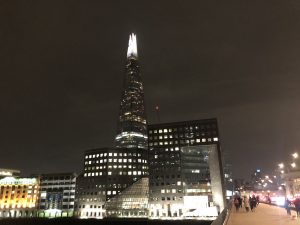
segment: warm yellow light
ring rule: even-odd
[[[281,162],[278,166],[280,167],[278,168],[284,168],[284,164],[282,163]]]
[[[295,168],[296,167],[296,163],[291,163],[292,168]]]
[[[298,158],[298,153],[296,152],[292,154],[293,158],[296,158],[294,159]]]

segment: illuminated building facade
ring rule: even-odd
[[[18,170],[10,169],[6,169],[0,168],[0,179],[6,177],[16,177],[16,178],[20,177],[20,171]]]
[[[27,217],[31,217],[35,216],[35,210],[37,205],[39,190],[39,180],[35,178],[22,178],[6,177],[1,179],[0,180],[0,218],[10,218]]]
[[[78,179],[77,186],[76,215],[81,218],[101,218],[109,216],[125,217],[135,215],[143,217],[147,217],[145,209],[145,189],[149,189],[147,179],[149,178],[141,179],[148,176],[148,148],[147,127],[144,103],[144,91],[139,68],[136,37],[135,34],[131,34],[129,40],[123,90],[121,99],[120,110],[114,148],[104,148],[85,151],[84,168],[84,172]],[[133,189],[136,195],[130,198],[131,200],[127,201],[127,211],[117,211],[122,207],[125,193],[132,193]],[[137,204],[136,200],[140,193],[144,199]],[[141,206],[139,213],[136,206]],[[140,188],[143,185],[148,186]],[[128,206],[132,203],[132,207]]]
[[[39,176],[40,180],[40,189],[37,210],[38,210],[37,217],[69,217],[73,216],[74,210],[75,194],[76,178],[78,176],[74,173],[56,173],[52,174],[43,174]]]
[[[149,146],[149,184],[150,188],[149,195],[149,205],[150,217],[157,218],[162,218],[178,217],[182,218],[197,217],[215,218],[220,210],[224,209],[224,181],[218,130],[217,121],[216,119],[202,120],[150,125],[148,126]]]
[[[121,99],[119,118],[117,128],[117,134],[115,139],[115,143],[116,147],[125,148],[134,148],[147,149],[147,130],[145,110],[144,101],[144,93],[143,84],[141,80],[140,68],[139,68],[137,48],[136,34],[130,35],[128,48],[127,55],[127,59],[123,91]]]

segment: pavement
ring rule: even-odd
[[[236,212],[235,207],[232,207],[232,210],[228,220],[227,225],[295,225],[299,225],[300,223],[300,217],[296,218],[296,213],[295,211],[291,211],[291,216],[287,214],[286,210],[283,208],[278,207],[261,203],[257,206],[257,207],[254,212],[251,212],[251,211],[247,213],[245,209],[243,208],[238,211],[240,212]]]

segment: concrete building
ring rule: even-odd
[[[149,174],[150,181],[149,204],[150,216],[156,218],[168,218],[173,217],[177,218],[200,217],[215,218],[224,207],[224,178],[218,128],[216,119],[189,121],[161,124],[148,125],[149,149]]]
[[[51,218],[56,217],[69,217],[73,216],[74,211],[75,193],[76,179],[77,175],[74,173],[53,173],[49,174],[42,174],[39,176],[40,182],[40,188],[37,209],[37,217],[47,217]]]
[[[37,204],[39,192],[39,180],[36,178],[24,178],[6,177],[1,179],[0,180],[0,218],[11,218],[28,217],[32,217],[37,216],[35,212]]]

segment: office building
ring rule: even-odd
[[[224,181],[218,128],[216,119],[179,122],[162,124],[154,124],[148,126],[149,147],[149,176],[150,182],[149,203],[150,217],[155,218],[166,218],[175,217],[185,218],[194,217],[215,218],[224,207]]]
[[[74,212],[75,190],[76,183],[76,179],[77,175],[74,173],[55,173],[51,174],[42,174],[39,176],[40,182],[40,187],[38,203],[37,208],[37,217],[47,217],[51,218],[56,217],[72,217]]]
[[[28,217],[32,217],[36,216],[35,210],[37,205],[39,190],[39,180],[36,178],[24,178],[6,177],[1,179],[0,180],[0,218],[11,218]]]

